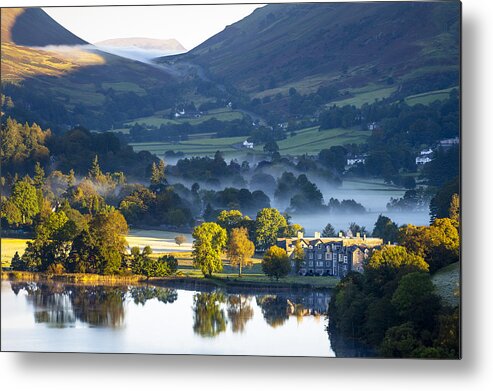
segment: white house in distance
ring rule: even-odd
[[[366,159],[365,158],[364,156],[353,156],[355,157],[351,157],[347,158],[347,164],[348,166],[352,166],[356,164],[364,164]]]
[[[458,136],[454,138],[446,139],[442,140],[439,142],[439,146],[443,148],[448,148],[459,144],[460,141]]]
[[[419,156],[418,157],[417,156],[415,161],[416,165],[422,165],[431,162],[433,157],[433,152],[431,148],[424,150],[421,151]]]
[[[251,149],[255,148],[254,147],[254,143],[252,142],[248,142],[246,139],[242,144],[244,148]]]

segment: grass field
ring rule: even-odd
[[[136,152],[145,150],[158,155],[163,155],[166,151],[171,150],[178,152],[182,152],[186,155],[193,156],[198,156],[213,155],[218,150],[225,152],[238,152],[238,149],[234,148],[233,145],[244,141],[246,137],[215,138],[211,138],[207,138],[190,140],[176,143],[162,142],[136,143],[130,143],[130,144]]]
[[[377,85],[371,84],[361,88],[350,89],[346,90],[354,96],[346,99],[342,99],[337,101],[332,102],[327,106],[338,105],[336,106],[353,105],[359,107],[366,103],[374,103],[376,99],[381,99],[389,97],[392,93],[396,91],[397,87],[393,86],[381,85]]]
[[[356,143],[355,144],[364,143],[371,133],[369,132],[352,129],[334,129],[319,131],[317,126],[297,131],[295,136],[290,136],[284,140],[278,141],[279,151],[282,154],[300,155],[301,154],[318,154],[321,149],[328,148],[332,146]],[[236,154],[241,153],[245,153],[252,150],[238,149],[233,146],[245,141],[246,137],[210,138],[210,134],[208,137],[194,139],[176,143],[160,142],[130,143],[136,152],[145,150],[158,155],[163,155],[166,151],[171,150],[178,152],[182,152],[188,156],[203,156],[207,155],[212,156],[218,149],[222,152]],[[263,153],[263,145],[259,145],[254,148],[254,152],[261,154]]]
[[[446,100],[449,96],[450,92],[454,89],[459,87],[454,87],[441,90],[432,91],[420,94],[410,96],[405,99],[405,102],[410,105],[414,105],[419,104],[427,105],[435,101],[440,100],[438,101]]]
[[[459,305],[460,300],[459,293],[460,276],[459,261],[443,268],[439,270],[432,276],[432,280],[436,287],[438,293],[444,302],[446,304],[455,307]]]
[[[284,140],[278,141],[279,149],[281,154],[318,154],[320,150],[334,146],[354,143],[359,144],[365,142],[370,135],[370,132],[351,129],[332,129],[319,131],[317,127],[311,127],[296,132],[296,135],[288,138]],[[255,148],[260,151],[261,147]]]
[[[131,126],[137,123],[146,125],[159,127],[162,125],[178,124],[189,123],[192,125],[196,125],[203,122],[213,118],[225,122],[243,118],[243,113],[229,109],[223,108],[222,109],[212,110],[198,118],[193,118],[173,119],[165,118],[161,115],[152,116],[139,118],[128,122],[125,124]]]
[[[2,267],[6,267],[10,266],[11,259],[17,251],[21,256],[25,250],[27,239],[1,238],[1,261]]]

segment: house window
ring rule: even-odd
[[[330,267],[331,262],[330,264],[330,262],[326,262],[326,267]]]
[[[317,254],[317,259],[320,259],[318,260],[322,259],[322,254]]]
[[[313,259],[313,253],[310,253],[309,255],[309,259]]]
[[[309,267],[313,267],[313,261],[312,261],[310,262],[309,263]]]
[[[344,263],[346,263],[347,265],[348,261],[348,257],[346,256],[344,256]]]
[[[325,254],[325,259],[327,260],[331,259],[330,254],[328,253]]]

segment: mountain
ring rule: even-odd
[[[122,38],[110,39],[94,43],[95,46],[103,47],[126,48],[136,48],[146,50],[153,50],[167,52],[184,52],[187,50],[175,39],[156,39],[148,38],[135,37],[131,38]]]
[[[418,78],[436,80],[437,73],[445,88],[458,83],[459,51],[460,2],[447,2],[369,2],[312,4],[271,4],[258,9],[242,20],[229,26],[186,54],[160,59],[156,61],[175,65],[190,64],[202,67],[209,78],[231,85],[255,97],[274,96],[279,93],[285,94],[291,86],[304,93],[316,91],[320,86],[331,86],[342,92],[371,85],[394,85]]]
[[[16,45],[29,46],[69,45],[83,45],[88,43],[81,39],[63,27],[54,20],[40,8],[1,8],[1,43],[8,42]]]
[[[104,52],[82,40],[56,22],[40,8],[1,8],[1,69],[2,93],[12,99],[14,106],[7,109],[6,114],[14,116],[18,121],[35,121],[45,127],[49,126],[56,129],[63,129],[82,123],[86,126],[100,130],[108,129],[127,120],[153,114],[156,111],[166,109],[174,105],[176,96],[176,82],[169,74],[153,66]]]

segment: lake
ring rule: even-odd
[[[338,355],[364,356],[363,351],[337,341],[340,355],[333,350],[326,328],[328,323],[326,313],[331,291],[315,291],[264,293],[245,292],[233,293],[205,288],[178,289],[169,287],[156,287],[148,285],[122,286],[77,285],[54,282],[31,282],[2,280],[1,284],[2,314],[1,328],[2,350],[13,351],[149,353],[175,354],[273,355],[334,357]]]

